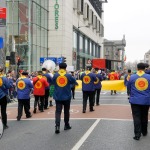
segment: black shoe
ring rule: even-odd
[[[148,132],[145,132],[141,134],[144,136],[147,136]]]
[[[33,113],[36,113],[36,108],[34,108]]]
[[[4,130],[10,128],[6,125],[3,126]]]
[[[94,109],[91,109],[90,112],[95,111]]]
[[[32,116],[31,114],[30,116],[26,116],[26,118],[31,118]]]
[[[44,110],[40,110],[40,112],[44,112]]]
[[[85,109],[84,111],[83,109],[82,113],[86,113]]]
[[[99,104],[95,104],[98,106],[99,106]]]
[[[55,126],[55,133],[58,134],[60,133],[60,126]]]
[[[17,117],[17,121],[20,121],[21,119],[22,118],[17,116],[16,119]]]
[[[70,130],[72,127],[69,125],[66,126],[65,124],[64,130]]]
[[[138,136],[133,137],[134,140],[140,140],[140,137]]]

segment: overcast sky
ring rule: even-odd
[[[126,52],[127,62],[129,61],[142,60],[144,59],[144,55],[149,49],[150,51],[150,0],[108,0],[108,3],[104,3],[104,20],[105,34],[105,38],[109,40],[120,40],[122,39],[124,34],[125,34],[126,42]]]

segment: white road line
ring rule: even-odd
[[[88,130],[81,138],[75,145],[72,149],[73,150],[78,150],[89,136],[97,125],[100,121],[102,119],[97,119],[94,123]]]

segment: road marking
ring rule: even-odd
[[[100,121],[102,119],[97,119],[94,123],[88,130],[81,138],[75,145],[72,149],[73,150],[78,150],[89,136],[95,128]]]
[[[79,113],[79,110],[77,109],[70,109],[70,114],[75,114]],[[48,115],[55,114],[55,110],[50,110],[52,111],[47,112]],[[64,109],[63,108],[62,113],[64,113]]]

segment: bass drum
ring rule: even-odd
[[[54,62],[51,60],[48,60],[44,61],[44,62],[42,66],[42,68],[45,68],[51,72],[53,72],[56,66]]]

